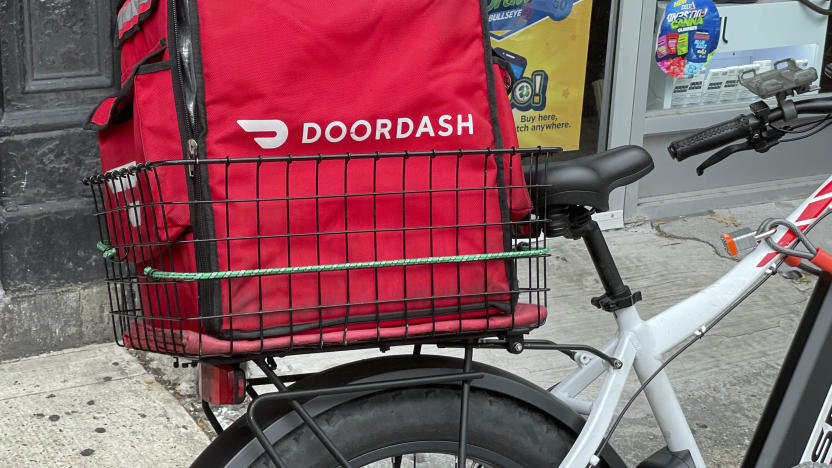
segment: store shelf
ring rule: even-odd
[[[656,135],[680,132],[690,132],[734,118],[739,114],[750,112],[750,103],[736,103],[722,105],[714,105],[706,107],[682,108],[648,111],[645,115],[644,135]],[[820,94],[808,94],[795,98],[796,101],[821,97],[832,97],[832,93],[824,93]],[[771,106],[775,106],[777,102],[773,99],[765,100]]]
[[[647,111],[645,115],[645,126],[644,131],[645,135],[653,135],[680,132],[687,132],[703,128],[734,117],[741,113],[748,113],[750,103],[737,103],[690,108],[677,108],[662,110]]]

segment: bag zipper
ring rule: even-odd
[[[192,138],[187,141],[188,149],[188,155],[194,162],[188,166],[188,172],[189,176],[195,180],[195,184],[199,184],[201,182],[197,179],[200,178],[194,170],[194,166],[198,164],[198,142]],[[195,198],[197,198],[196,191],[195,192]]]
[[[193,178],[196,186],[200,186],[201,182],[198,171],[194,171],[194,167],[198,162],[198,144],[195,138],[195,122],[191,119],[196,110],[192,113],[185,98],[185,84],[183,68],[180,51],[180,38],[178,18],[177,0],[172,0],[171,5],[173,17],[173,25],[176,48],[174,52],[176,55],[176,68],[177,78],[182,95],[182,103],[184,112],[187,142],[187,156],[194,161],[188,168],[189,177]],[[199,199],[198,190],[194,190],[195,199]]]
[[[182,100],[180,111],[184,111],[183,135],[184,147],[183,158],[190,160],[185,172],[190,184],[190,193],[193,203],[189,205],[195,241],[215,238],[211,204],[200,203],[204,200],[211,201],[210,188],[205,185],[199,167],[198,140],[200,122],[197,118],[198,103],[195,95],[193,102],[194,112],[190,112],[186,86],[185,64],[183,60],[181,36],[189,33],[193,36],[198,36],[199,31],[182,31],[179,14],[178,0],[169,0],[173,23],[170,32],[174,36],[175,46],[171,48],[176,69],[172,82],[179,88],[176,97]],[[198,305],[200,317],[207,319],[203,323],[209,333],[220,331],[222,324],[220,300],[221,296],[220,286],[209,281],[198,281],[197,291],[199,296]],[[195,242],[193,246],[195,258],[196,272],[210,272],[219,269],[216,242]],[[198,47],[198,43],[191,41],[191,48]],[[181,0],[187,5],[195,6],[186,0]],[[198,13],[185,11],[185,15]],[[198,90],[193,89],[194,95]]]

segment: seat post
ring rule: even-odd
[[[590,300],[593,305],[606,311],[613,312],[632,305],[641,300],[641,292],[631,292],[630,288],[623,283],[620,274],[598,223],[591,219],[591,213],[583,207],[570,207],[569,214],[569,237],[575,239],[579,237],[583,239],[605,291],[603,296],[595,297]]]
[[[590,220],[585,226],[581,236],[585,244],[605,290],[606,295],[612,297],[617,297],[623,295],[629,295],[629,288],[624,285],[617,267],[600,228],[595,220]]]

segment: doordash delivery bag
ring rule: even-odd
[[[503,74],[492,58],[483,1],[375,0],[356,2],[169,0],[126,0],[117,15],[117,41],[121,51],[122,88],[94,111],[87,126],[99,131],[102,165],[108,179],[104,192],[108,237],[118,259],[136,267],[141,288],[140,313],[150,327],[179,327],[227,340],[317,336],[333,329],[376,329],[385,325],[510,314],[516,301],[512,262],[501,260],[261,275],[160,284],[142,274],[146,271],[211,273],[503,252],[511,249],[507,221],[524,217],[531,210],[518,157],[484,150],[517,146]],[[483,150],[450,156],[351,157],[347,155],[459,150]],[[142,347],[135,338],[127,344]]]

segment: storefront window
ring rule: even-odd
[[[775,0],[771,1],[761,0],[753,3],[735,4],[718,3],[716,7],[721,17],[717,47],[702,71],[689,78],[672,78],[653,63],[651,67],[647,105],[648,115],[670,110],[687,113],[710,109],[719,106],[744,106],[759,99],[739,83],[738,76],[753,70],[758,73],[770,70],[778,60],[793,58],[799,67],[813,67],[822,72],[828,35],[828,18],[811,10],[799,2]],[[660,24],[664,18],[668,2],[657,2],[655,29],[658,42],[657,58],[670,52],[666,47],[677,48],[677,38],[660,34]],[[832,90],[828,80],[818,81],[815,85],[823,85],[821,91]]]
[[[610,19],[617,13],[610,8],[618,2],[602,1],[598,0],[593,6],[592,16],[590,26],[590,37],[586,63],[585,85],[582,106],[582,124],[579,149],[562,153],[563,159],[570,159],[603,151],[607,149],[608,108],[609,104],[609,95],[611,88],[612,70],[607,68],[608,63],[612,64],[609,59],[614,53],[614,47],[609,43],[610,25]]]

